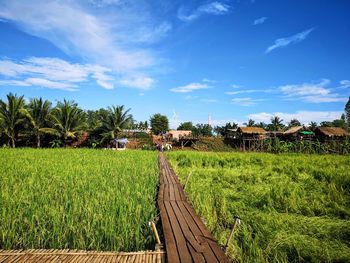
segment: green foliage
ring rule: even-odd
[[[43,132],[55,134],[61,138],[66,145],[69,140],[76,138],[79,133],[83,131],[85,127],[85,116],[83,112],[74,101],[69,101],[65,100],[62,102],[58,102],[56,107],[52,111],[50,115],[50,121],[52,122],[53,128],[43,128],[41,129]]]
[[[24,110],[24,97],[22,96],[19,97],[15,94],[9,93],[7,96],[7,102],[0,100],[0,123],[2,132],[9,138],[12,147],[15,148],[16,144],[16,140],[19,132],[23,126],[25,119],[23,112]]]
[[[283,121],[280,117],[276,116],[275,116],[271,118],[271,122],[268,126],[268,129],[271,131],[279,131],[284,129]]]
[[[223,126],[216,126],[214,129],[215,133],[218,135],[220,135],[224,137],[228,134],[230,128],[231,129],[236,129],[238,128],[238,124],[233,122],[231,123],[227,123]]]
[[[151,129],[153,133],[153,134],[157,135],[162,133],[166,133],[169,129],[169,122],[167,116],[163,115],[162,115],[159,113],[155,114],[150,118]]]
[[[289,129],[291,127],[297,126],[301,126],[301,125],[300,121],[296,119],[292,119],[288,124]]]
[[[248,119],[248,122],[244,124],[248,127],[252,127],[255,126],[255,121],[251,119]]]
[[[208,137],[213,136],[212,131],[213,133],[213,130],[211,126],[207,124],[198,124],[193,128],[192,133],[192,135],[198,137]]]
[[[25,112],[25,116],[29,122],[29,129],[30,133],[34,135],[36,139],[37,143],[37,147],[40,148],[41,144],[41,136],[45,133],[45,129],[43,128],[48,128],[49,124],[49,119],[51,108],[51,104],[52,103],[47,100],[45,100],[45,101],[41,98],[37,99],[31,99],[31,100]]]
[[[0,149],[0,183],[1,187],[0,202],[1,221],[0,226],[0,249],[23,249],[38,248],[77,249],[119,251],[133,251],[149,249],[155,244],[151,230],[146,223],[157,215],[155,204],[156,192],[158,181],[157,155],[153,152],[135,151],[121,152],[97,150],[69,149]]]
[[[285,154],[277,155],[262,153],[209,153],[187,152],[171,152],[166,154],[183,183],[189,172],[193,172],[186,189],[196,211],[207,220],[207,225],[221,244],[225,244],[226,240],[234,221],[234,215],[239,215],[242,221],[235,233],[233,242],[228,248],[228,254],[238,262],[350,262],[350,160],[347,156],[329,155],[317,155]]]
[[[350,95],[349,98],[346,104],[344,109],[345,113],[345,119],[347,123],[348,130],[350,131]]]
[[[182,123],[181,123],[177,129],[178,130],[188,130],[192,131],[194,128],[194,126],[192,122],[184,122]]]
[[[102,123],[100,128],[102,137],[101,142],[102,143],[107,143],[107,144],[113,139],[117,138],[119,133],[125,128],[132,122],[132,116],[133,115],[129,114],[130,110],[131,109],[125,110],[123,105],[119,106],[113,106],[108,108],[108,113],[101,118],[101,123]]]

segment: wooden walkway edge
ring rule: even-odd
[[[158,196],[158,205],[160,210],[160,214],[165,242],[167,262],[174,263],[180,262],[184,263],[189,262],[230,262],[223,251],[192,207],[188,202],[182,186],[170,165],[162,152],[159,155],[160,179],[160,186]]]
[[[0,263],[12,263],[16,262],[25,263],[48,262],[70,262],[79,263],[96,262],[100,263],[104,262],[115,263],[120,262],[127,263],[131,262],[136,263],[142,263],[146,262],[153,263],[158,263],[165,262],[165,251],[153,251],[127,252],[109,252],[93,251],[52,249],[32,249],[30,250],[0,250]]]

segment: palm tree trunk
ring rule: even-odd
[[[40,136],[38,133],[37,138],[37,148],[40,148],[41,147],[41,143]]]
[[[13,137],[11,137],[12,148],[15,148],[15,141]]]

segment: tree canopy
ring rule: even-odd
[[[169,122],[167,116],[163,115],[159,114],[161,113],[157,113],[152,116],[151,115],[150,121],[151,129],[153,133],[154,134],[159,135],[157,134],[166,133],[169,129]]]

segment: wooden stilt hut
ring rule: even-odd
[[[241,150],[246,151],[246,150],[251,151],[259,150],[259,149],[263,147],[263,140],[267,138],[267,133],[263,128],[257,127],[239,127],[237,130],[237,138],[239,141]]]
[[[339,141],[343,141],[347,139],[350,139],[350,135],[345,129],[338,127],[317,127],[315,131],[315,134],[318,140],[322,142]]]
[[[304,126],[295,126],[290,128],[282,134],[284,139],[289,141],[304,140],[312,140],[314,136],[314,132],[313,132],[308,128]]]

